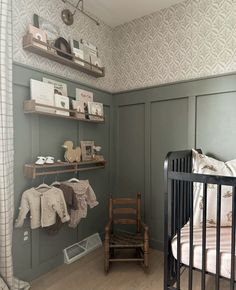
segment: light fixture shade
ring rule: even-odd
[[[68,9],[64,9],[61,13],[61,17],[63,21],[66,25],[71,26],[74,22],[74,16],[70,10]]]

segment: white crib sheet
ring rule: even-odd
[[[229,279],[231,275],[231,227],[221,227],[221,236],[220,259],[220,275]],[[206,271],[216,274],[216,228],[207,228],[206,249]],[[198,269],[202,269],[202,228],[194,228],[193,233],[194,240],[193,243],[194,246],[193,251],[193,266]],[[181,231],[181,262],[186,265],[189,265],[189,233],[190,229],[188,225],[185,225]],[[175,236],[172,241],[172,251],[173,255],[177,260],[177,236]]]

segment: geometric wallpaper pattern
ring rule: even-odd
[[[189,0],[133,21],[114,29],[114,64],[116,68],[114,91],[119,91],[145,87],[166,83],[226,73],[236,71],[236,0]]]
[[[51,72],[109,91],[116,92],[152,86],[172,82],[222,74],[236,71],[236,0],[188,0],[119,26],[113,29],[102,22],[99,27],[78,12],[75,17],[75,22],[73,26],[67,28],[60,19],[61,9],[66,6],[60,0],[30,0],[13,0],[14,8],[13,14],[14,22],[14,60],[23,63]],[[96,79],[64,66],[27,52],[22,49],[22,37],[25,33],[28,23],[32,22],[32,16],[35,12],[49,19],[59,26],[63,37],[85,38],[98,46],[102,61],[106,68],[106,78]]]

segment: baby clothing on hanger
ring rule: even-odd
[[[71,182],[64,182],[65,185],[69,186],[73,189],[76,194],[77,204],[77,209],[72,209],[71,212],[71,217],[69,225],[70,227],[75,228],[79,223],[81,219],[82,218],[86,218],[87,216],[87,207],[93,208],[99,204],[96,198],[96,196],[88,180],[79,180],[81,181],[75,183]]]
[[[21,203],[19,210],[19,214],[14,227],[22,227],[27,214],[30,210],[31,217],[30,215],[31,221],[31,229],[35,229],[41,227],[47,227],[55,224],[56,220],[56,214],[58,214],[60,218],[63,223],[69,221],[70,219],[65,201],[62,190],[55,187],[52,187],[48,189],[43,188],[39,189],[31,188],[27,190],[22,194]]]
[[[81,195],[83,196],[77,198],[78,200],[78,205],[79,209],[77,210],[71,210],[71,214],[70,217],[71,217],[70,221],[69,226],[73,228],[77,227],[82,218],[86,218],[87,216],[87,209],[88,205],[87,204],[86,197],[85,195]]]
[[[70,186],[64,183],[62,183],[55,186],[56,187],[62,190],[67,207],[68,212],[70,215],[70,212],[73,208],[73,210],[77,210],[78,208],[76,194],[73,188]]]
[[[69,214],[71,210],[77,210],[78,208],[76,194],[73,188],[72,187],[62,183],[60,186],[60,188],[63,192],[65,200],[67,205],[68,210]]]
[[[59,184],[53,185],[57,188],[61,189],[63,193],[67,208],[68,214],[71,215],[71,211],[73,210],[77,210],[78,208],[76,194],[73,189],[73,188],[67,185],[62,183],[57,183]],[[58,233],[61,228],[63,224],[59,216],[57,215],[56,219],[56,223],[48,227],[46,227],[44,228],[46,232],[50,235],[54,235],[54,234]]]
[[[63,182],[63,184],[67,185],[73,188],[73,189],[76,194],[77,199],[78,201],[78,196],[86,195],[86,200],[91,209],[99,204],[97,201],[96,196],[88,180],[80,180],[80,181],[75,183],[73,182]]]

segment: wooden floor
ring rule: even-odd
[[[149,274],[145,274],[139,264],[133,263],[119,263],[113,264],[109,274],[105,277],[103,270],[103,250],[101,248],[72,264],[61,266],[32,282],[32,290],[145,290],[163,290],[163,254],[155,250],[151,250],[150,257],[150,269]],[[199,273],[194,274],[194,290],[199,290],[201,289],[200,285],[201,277]],[[214,289],[214,277],[207,277],[206,285],[206,289],[210,290]],[[187,289],[187,270],[182,274],[183,282],[181,288],[181,290]],[[220,290],[230,290],[228,281],[222,281]]]

